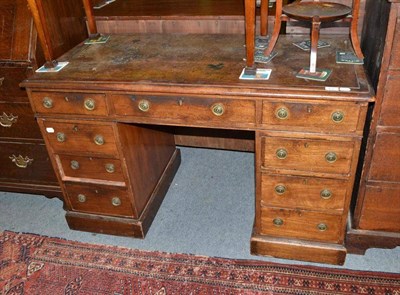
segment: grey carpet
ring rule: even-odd
[[[250,153],[192,148],[182,148],[182,163],[161,207],[145,239],[138,239],[73,231],[67,227],[61,201],[57,199],[48,199],[42,196],[0,192],[0,231],[8,230],[33,233],[98,244],[108,244],[140,249],[182,253],[189,253],[208,256],[244,259],[255,259],[280,263],[322,265],[317,264],[250,255],[249,245],[254,213],[254,154]],[[368,249],[365,255],[348,255],[344,266],[321,265],[329,267],[392,272],[400,273],[400,247],[393,249]]]

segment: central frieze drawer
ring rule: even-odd
[[[118,158],[118,153],[115,141],[113,126],[111,124],[107,124],[83,122],[82,121],[73,123],[58,122],[43,120],[44,133],[51,146],[56,153],[65,154],[81,154],[104,156]]]
[[[105,94],[82,93],[41,92],[31,92],[31,101],[36,113],[43,113],[81,115],[104,116],[108,114],[105,97]]]
[[[116,114],[123,116],[133,116],[137,117],[157,119],[168,122],[169,121],[187,123],[203,123],[221,125],[227,125],[229,128],[232,125],[246,125],[255,126],[255,105],[254,101],[243,99],[228,99],[193,97],[153,96],[131,95],[111,95],[111,100]]]
[[[282,237],[304,239],[318,241],[332,242],[337,243],[342,242],[342,235],[343,231],[342,220],[342,215],[337,215],[308,211],[261,207],[261,225],[260,234],[271,235],[277,237]]]
[[[81,212],[114,216],[129,217],[135,217],[132,208],[128,193],[126,189],[117,187],[94,185],[66,184],[67,194],[73,210]]]
[[[264,101],[262,111],[262,124],[271,128],[287,130],[289,128],[293,130],[300,130],[335,133],[347,133],[357,131],[358,127],[360,112],[360,106],[354,103],[342,104],[324,104],[312,103],[286,102],[274,102]]]
[[[67,155],[57,155],[56,157],[58,165],[61,167],[62,173],[61,173],[63,180],[73,180],[70,178],[83,179],[87,179],[100,180],[114,182],[118,182],[124,185],[124,177],[120,161],[113,159],[90,157],[75,156]]]
[[[274,169],[291,170],[309,172],[331,173],[336,174],[348,175],[350,172],[351,163],[354,150],[354,141],[332,141],[320,139],[287,138],[281,137],[274,137],[264,136],[261,138],[262,150],[262,169]]]
[[[261,204],[264,206],[283,207],[316,210],[330,210],[339,213],[343,211],[344,203],[347,192],[348,182],[343,180],[309,177],[278,175],[267,174],[263,173],[261,177]]]

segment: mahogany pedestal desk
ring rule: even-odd
[[[374,99],[362,66],[335,64],[335,50],[341,47],[344,41],[337,38],[328,40],[332,43],[330,50],[320,50],[320,64],[334,71],[326,83],[294,78],[298,69],[309,54],[300,50],[294,55],[292,43],[303,37],[283,36],[276,49],[279,54],[268,67],[272,68],[271,78],[266,81],[251,81],[239,80],[239,76],[245,65],[244,35],[217,35],[134,34],[130,35],[112,35],[106,44],[78,45],[58,60],[70,62],[61,72],[37,74],[24,82],[65,198],[68,225],[73,229],[144,238],[180,162],[179,150],[175,147],[173,127],[243,130],[255,134],[255,172],[256,176],[255,219],[251,242],[251,252],[255,254],[336,264],[343,264],[346,253],[344,240],[350,201],[368,103]]]

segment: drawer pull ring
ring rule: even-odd
[[[14,116],[13,114],[8,115],[4,112],[3,111],[3,115],[0,116],[0,125],[3,127],[11,127],[12,125],[13,124],[17,122],[18,116]]]
[[[343,121],[344,119],[344,113],[341,111],[334,111],[336,112],[332,113],[331,118],[335,123],[339,123]]]
[[[326,161],[329,163],[333,163],[337,161],[337,157],[336,153],[332,152],[328,152],[325,156]]]
[[[80,167],[80,165],[78,161],[74,160],[72,160],[71,163],[71,165],[70,165],[73,170],[78,170]]]
[[[114,164],[108,163],[105,165],[105,170],[109,173],[113,173],[115,172],[115,168]]]
[[[282,107],[278,109],[275,114],[278,119],[284,120],[288,118],[289,114],[288,109],[284,107]]]
[[[273,224],[278,227],[282,226],[284,222],[281,218],[276,218],[274,219],[273,220]]]
[[[53,100],[51,98],[47,97],[44,98],[42,103],[45,108],[49,109],[53,107]]]
[[[332,193],[329,189],[325,189],[321,191],[320,194],[321,198],[327,200],[331,198],[332,197]]]
[[[56,136],[58,142],[65,142],[66,138],[65,134],[61,132],[58,132]]]
[[[275,190],[276,194],[281,195],[283,195],[286,191],[286,187],[284,185],[278,184],[280,185],[275,186]]]
[[[278,159],[282,159],[282,160],[286,158],[287,158],[288,153],[286,149],[282,148],[281,148],[276,151],[276,155]]]
[[[224,114],[225,110],[224,105],[220,103],[215,103],[217,104],[212,105],[211,109],[213,114],[216,116],[222,116]]]
[[[112,200],[112,205],[116,207],[120,206],[121,205],[121,201],[120,198],[116,197],[113,197]]]
[[[141,100],[140,100],[138,104],[138,108],[143,112],[145,112],[149,111],[150,107],[150,104],[148,100],[143,100],[145,99]]]
[[[328,227],[325,223],[321,223],[317,225],[317,229],[320,231],[325,231],[329,228]]]
[[[86,100],[85,98],[84,105],[84,106],[87,110],[91,111],[95,109],[95,101],[93,99],[89,98],[87,98]]]
[[[94,139],[95,144],[99,145],[103,145],[105,142],[105,141],[102,135],[96,135]]]
[[[86,196],[83,194],[78,194],[78,201],[81,203],[85,203],[86,201]]]
[[[30,159],[28,156],[24,157],[21,155],[17,156],[13,155],[9,157],[16,166],[20,168],[27,168],[28,165],[32,164],[33,160],[34,159]]]

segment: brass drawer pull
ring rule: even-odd
[[[93,99],[89,98],[88,98],[84,100],[84,105],[85,109],[89,110],[90,111],[94,110],[95,108],[95,101]]]
[[[278,184],[280,185],[275,186],[275,190],[276,194],[281,195],[283,195],[286,191],[286,187],[284,185]]]
[[[105,166],[105,170],[109,173],[114,173],[115,171],[115,165],[111,163],[107,163]]]
[[[101,135],[96,135],[94,139],[95,144],[99,145],[103,145],[105,142],[104,137]]]
[[[72,165],[70,165],[73,170],[78,170],[80,167],[80,165],[78,161],[74,160],[72,160],[70,164]]]
[[[286,149],[282,148],[280,148],[276,151],[276,155],[278,159],[282,159],[282,160],[287,158],[288,153]]]
[[[341,111],[336,111],[332,113],[331,118],[333,122],[338,123],[342,122],[344,119],[344,113]]]
[[[117,207],[121,205],[122,202],[121,202],[120,198],[116,197],[113,197],[111,202],[113,206]]]
[[[149,111],[150,107],[150,104],[148,100],[147,100],[144,99],[139,101],[138,106],[139,110],[143,111],[141,112],[145,112]]]
[[[289,112],[287,108],[283,107],[279,108],[275,113],[276,117],[279,119],[284,120],[288,118],[289,114]]]
[[[331,198],[332,196],[332,192],[328,189],[323,189],[320,193],[321,198],[327,200]]]
[[[273,224],[278,227],[282,226],[284,222],[281,218],[276,218],[274,219],[273,220]]]
[[[78,194],[78,201],[81,203],[85,203],[86,201],[86,196],[83,194]]]
[[[333,163],[337,161],[337,157],[336,153],[332,152],[328,152],[325,156],[326,161],[329,163]]]
[[[59,131],[56,135],[56,138],[58,142],[65,142],[66,138],[66,135],[64,133],[60,132]]]
[[[53,101],[52,99],[48,97],[44,97],[43,102],[42,100],[42,104],[45,108],[49,109],[53,107]]]
[[[217,104],[213,104],[211,108],[212,112],[215,116],[222,116],[224,114],[225,110],[224,105],[221,103],[215,103]]]
[[[16,166],[20,168],[27,168],[28,165],[32,164],[33,160],[34,159],[30,159],[28,156],[24,157],[21,155],[17,156],[13,155],[9,157]]]
[[[317,229],[320,231],[325,231],[329,228],[328,227],[325,223],[321,223],[317,225]]]
[[[11,127],[12,125],[13,124],[17,122],[18,116],[14,116],[13,114],[8,115],[4,112],[3,111],[3,115],[0,116],[0,125],[3,127]]]

